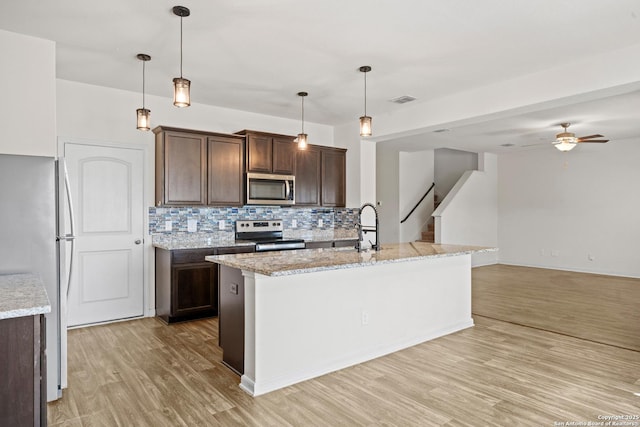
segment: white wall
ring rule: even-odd
[[[435,192],[442,200],[453,187],[465,171],[478,169],[478,154],[470,152],[443,148],[435,150],[434,157],[434,172]]]
[[[434,212],[436,223],[436,242],[446,244],[464,244],[495,247],[499,247],[498,236],[498,162],[496,154],[482,153],[478,156],[482,158],[482,171],[469,171],[464,174]],[[480,254],[473,254],[472,259],[474,266],[496,263],[497,256],[495,252]]]
[[[407,215],[434,182],[434,149],[417,152],[399,152],[399,217],[401,221]],[[399,237],[399,242],[410,242],[420,239],[422,230],[425,229],[425,224],[430,220],[434,205],[433,189],[404,224],[400,224]]]
[[[501,263],[523,265],[636,277],[640,276],[640,140],[613,140],[606,144],[581,144],[570,152],[562,153],[550,147],[521,153],[499,155],[499,258]]]
[[[55,42],[0,30],[0,53],[2,57],[2,64],[0,68],[0,80],[2,99],[0,106],[0,128],[4,131],[0,142],[0,153],[45,156],[56,156],[56,119],[55,100],[56,96],[55,75]]]

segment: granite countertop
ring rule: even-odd
[[[236,241],[235,236],[233,232],[218,232],[216,233],[186,233],[154,234],[152,237],[152,243],[154,247],[169,250],[193,249],[244,246],[250,246],[255,243],[244,241]],[[283,239],[302,239],[308,242],[319,241],[354,240],[358,238],[356,229],[331,229],[329,230],[285,230],[283,234]]]
[[[497,248],[459,245],[443,245],[424,242],[410,242],[412,243],[383,244],[381,252],[367,251],[358,253],[355,249],[347,248],[310,249],[289,251],[208,256],[204,259],[212,262],[269,276],[282,276],[320,271],[361,267],[383,264],[476,253],[497,251]]]
[[[20,274],[0,275],[0,319],[5,319],[49,313],[52,309],[45,289],[39,275],[28,273],[26,274]]]

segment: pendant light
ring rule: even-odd
[[[174,90],[174,105],[178,107],[186,107],[190,106],[190,80],[183,78],[182,73],[183,51],[183,44],[182,35],[183,31],[182,24],[182,18],[190,16],[190,11],[187,7],[181,6],[176,6],[172,8],[175,15],[180,17],[180,77],[173,78]]]
[[[297,95],[301,97],[302,107],[301,111],[302,111],[301,117],[302,119],[302,125],[301,132],[297,137],[298,149],[302,150],[306,149],[307,145],[307,139],[308,135],[304,132],[304,97],[308,96],[308,92],[298,92],[298,94]]]
[[[364,115],[360,119],[360,136],[372,136],[372,118],[369,116],[367,116],[366,109],[366,97],[367,93],[366,86],[366,73],[373,69],[369,66],[363,66],[359,68],[360,72],[364,73]]]
[[[137,129],[140,130],[146,131],[150,130],[150,110],[145,108],[145,63],[151,59],[150,55],[144,54],[137,54],[137,58],[142,62],[142,108],[136,110],[137,116]]]

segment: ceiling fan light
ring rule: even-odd
[[[577,138],[573,137],[566,137],[562,138],[558,138],[554,144],[557,149],[561,151],[566,152],[572,150],[577,144]]]
[[[183,78],[173,78],[174,88],[174,100],[173,104],[177,107],[186,107],[190,106],[190,80]]]
[[[367,136],[371,136],[372,134],[372,118],[369,116],[363,116],[361,117],[360,118],[360,136],[366,137]]]
[[[150,130],[150,110],[145,108],[141,108],[136,110],[137,114],[137,129],[140,130],[146,131]]]

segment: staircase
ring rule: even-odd
[[[434,221],[436,220],[432,217],[429,221],[427,225],[427,231],[422,231],[421,235],[421,239],[418,241],[426,242],[435,243],[435,226]],[[441,201],[438,195],[436,193],[434,196],[434,210],[440,205]]]

